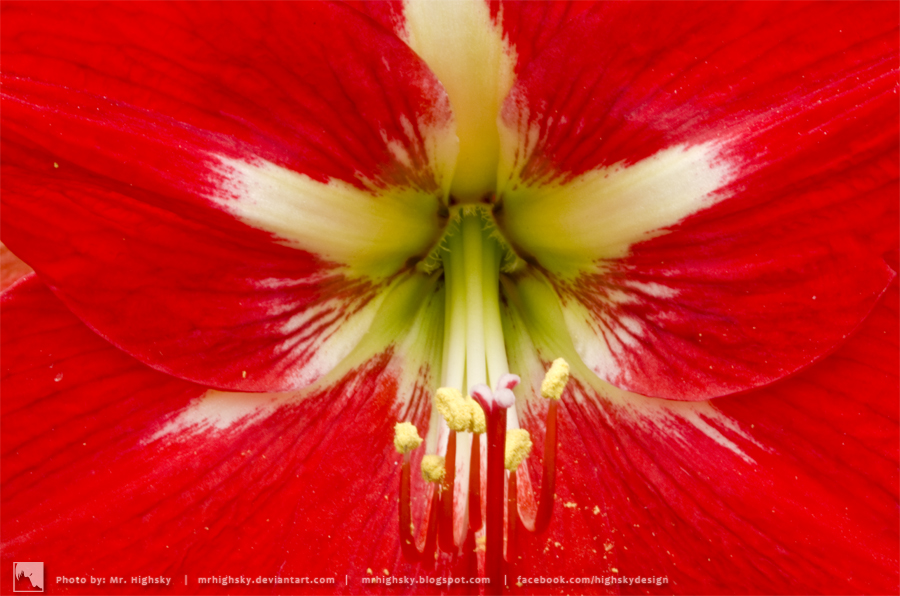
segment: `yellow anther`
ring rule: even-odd
[[[528,431],[523,429],[509,429],[506,434],[505,459],[505,468],[510,471],[515,471],[523,460],[527,457],[532,447],[532,443]]]
[[[427,455],[423,457],[421,465],[422,475],[426,482],[438,483],[442,482],[446,472],[445,467],[445,458],[437,455]]]
[[[470,409],[471,423],[469,430],[475,433],[486,433],[486,418],[483,410],[479,404],[471,397],[467,395],[465,402]]]
[[[445,387],[438,389],[435,398],[435,404],[440,413],[446,420],[450,429],[459,432],[466,432],[470,430],[471,424],[471,410],[459,391],[457,389],[449,387]]]
[[[569,365],[563,358],[555,359],[543,380],[541,386],[541,394],[544,398],[549,399],[559,400],[569,378]]]
[[[423,439],[419,436],[416,428],[412,423],[406,422],[400,422],[395,425],[394,445],[398,453],[405,454],[418,447],[422,443]]]

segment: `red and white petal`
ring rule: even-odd
[[[433,291],[415,294],[415,325],[395,334],[393,343],[358,366],[304,393],[268,395],[217,392],[164,375],[127,356],[88,330],[34,277],[13,288],[3,296],[2,536],[4,565],[15,560],[43,560],[54,577],[82,576],[92,570],[126,578],[122,591],[133,592],[130,576],[172,576],[172,587],[149,586],[153,590],[195,594],[198,577],[220,576],[336,578],[319,592],[346,591],[345,574],[356,592],[367,568],[412,575],[423,571],[403,561],[398,544],[397,513],[398,456],[391,445],[393,424],[408,419],[424,429],[429,414],[433,372],[426,365],[440,345],[441,297]],[[282,593],[309,590],[309,585],[255,585],[248,591]],[[94,593],[96,586],[66,585],[74,593]],[[4,575],[5,591],[10,592],[10,575]]]
[[[425,256],[440,237],[456,146],[448,99],[425,64],[401,42],[350,8],[312,3],[276,5],[234,3],[213,8],[196,5],[100,5],[83,27],[69,27],[85,6],[4,5],[3,52],[3,238],[87,323],[126,351],[160,370],[212,386],[250,390],[278,390],[307,385],[335,366],[357,344],[372,320],[382,291],[392,278]]]
[[[895,106],[898,8],[894,5],[810,5],[728,4],[695,6],[610,3],[575,19],[522,71],[502,110],[499,225],[519,252],[548,273],[566,307],[566,322],[581,355],[595,372],[618,386],[649,395],[688,400],[703,399],[759,386],[785,376],[830,351],[859,324],[893,276],[882,255],[897,244],[898,118]]]
[[[497,119],[502,104],[518,75],[534,56],[560,34],[564,25],[591,7],[591,2],[506,2],[475,0],[436,3],[425,0],[401,0],[386,2],[352,1],[348,3],[397,34],[429,65],[448,92],[456,119],[460,145],[460,153],[451,191],[455,199],[464,202],[492,200],[496,187],[500,140],[498,136]]]
[[[366,13],[399,36],[425,61],[447,91],[456,121],[460,150],[451,188],[454,199],[463,202],[478,202],[492,197],[495,190],[498,159],[500,147],[496,120],[502,103],[513,83],[517,58],[497,18],[497,8],[482,0],[466,0],[455,2],[430,2],[426,0],[410,0],[405,2],[358,2],[352,4],[359,10]]]
[[[896,282],[855,335],[829,357],[789,379],[740,395],[704,402],[686,403],[647,398],[616,389],[593,376],[580,362],[572,362],[573,377],[560,405],[555,512],[549,532],[522,545],[531,556],[522,564],[522,575],[541,575],[548,564],[567,577],[595,576],[665,578],[668,583],[613,586],[623,593],[894,593],[898,587],[898,433],[900,374],[898,363],[898,294]],[[558,355],[569,357],[575,350],[547,340],[540,331],[531,337],[531,311],[516,309],[506,328],[517,340],[510,351],[511,367],[524,371],[520,420],[536,444],[529,461],[532,478],[539,479],[546,401],[540,398],[541,369]],[[564,586],[553,593],[566,593],[572,586]]]

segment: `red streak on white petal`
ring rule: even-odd
[[[411,0],[404,4],[404,21],[394,21],[398,33],[434,72],[446,91],[454,114],[459,142],[459,153],[451,191],[454,196],[464,201],[476,201],[495,191],[497,158],[499,145],[496,121],[502,102],[514,81],[515,51],[504,38],[502,29],[491,17],[488,5],[481,0],[463,0],[452,2],[434,2]]]
[[[414,188],[379,188],[372,182],[365,190],[335,178],[325,183],[261,159],[250,162],[215,155],[221,166],[218,171],[222,178],[219,191],[208,196],[211,200],[249,225],[272,233],[282,243],[317,255],[325,261],[344,265],[351,274],[382,277],[397,273],[411,257],[425,256],[439,237],[441,221],[438,214],[441,197],[439,189],[432,189],[431,195]]]
[[[627,256],[632,245],[666,233],[666,229],[693,214],[727,198],[730,194],[724,190],[736,175],[736,166],[722,157],[723,141],[710,141],[694,145],[675,145],[631,165],[622,163],[593,170],[575,177],[540,169],[527,153],[519,153],[518,135],[524,132],[520,129],[505,129],[504,164],[507,168],[505,184],[501,189],[504,210],[499,222],[511,242],[558,276],[569,278],[602,268],[604,261]],[[527,137],[538,135],[533,127],[528,127]]]
[[[170,435],[177,438],[192,433],[228,429],[237,425],[241,426],[258,422],[270,416],[289,399],[286,394],[262,394],[223,392],[209,389],[205,394],[193,400],[172,420],[146,441],[151,442]]]
[[[749,464],[754,463],[753,459],[733,441],[717,430],[716,426],[725,428],[760,448],[764,448],[753,439],[748,429],[742,428],[739,422],[718,411],[712,401],[683,402],[647,397],[621,390],[601,380],[592,380],[591,385],[593,390],[603,397],[634,425],[668,437],[675,442],[690,448],[690,439],[686,437],[683,428],[685,424],[696,429],[719,446],[733,453]],[[576,401],[584,400],[589,392],[574,392]]]

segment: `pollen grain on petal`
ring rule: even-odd
[[[395,425],[394,445],[398,453],[405,454],[419,447],[423,440],[419,435],[417,429],[412,423],[406,422],[400,422]]]
[[[427,455],[423,457],[421,465],[422,475],[426,482],[435,483],[441,483],[446,475],[445,458],[437,455]]]
[[[564,390],[569,378],[569,364],[562,358],[555,359],[543,380],[541,386],[541,395],[546,399],[559,400]]]
[[[467,396],[466,400],[466,404],[470,411],[471,432],[481,434],[486,433],[486,419],[484,411],[480,405],[470,396]]]
[[[449,387],[443,387],[438,389],[435,396],[435,404],[438,410],[447,422],[450,429],[459,432],[464,432],[469,431],[472,425],[472,411],[460,392],[457,389]]]
[[[505,461],[504,467],[510,471],[515,471],[521,463],[528,455],[532,447],[532,443],[529,432],[523,429],[509,429],[506,434]]]

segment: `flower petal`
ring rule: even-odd
[[[284,389],[307,385],[335,366],[355,346],[370,324],[386,285],[425,256],[440,237],[456,146],[448,100],[431,72],[404,44],[349,8],[315,3],[274,5],[237,3],[213,7],[194,5],[101,5],[83,27],[70,28],[84,6],[4,5],[3,56],[3,239],[57,291],[71,309],[111,341],[155,368],[212,386],[250,390]]]
[[[353,591],[358,591],[366,568],[411,574],[421,572],[401,559],[397,529],[398,458],[391,444],[393,424],[409,419],[423,429],[429,416],[433,371],[426,366],[440,346],[442,302],[438,293],[416,294],[416,325],[394,335],[394,342],[358,367],[339,371],[306,392],[274,395],[222,393],[169,377],[149,368],[94,335],[33,276],[4,294],[2,314],[3,401],[2,432],[2,564],[24,559],[45,561],[53,576],[81,576],[93,569],[124,577],[161,575],[171,577],[176,591],[196,592],[199,577],[217,576],[334,578],[336,582],[319,591],[346,591],[346,573]],[[96,586],[64,586],[76,593],[95,593]],[[284,584],[275,587],[280,594],[298,587]],[[3,575],[4,591],[10,592],[10,575]],[[271,590],[271,584],[251,591]]]
[[[592,5],[588,2],[500,2],[481,0],[459,0],[452,2],[432,2],[428,0],[407,0],[395,2],[379,2],[353,1],[348,3],[377,21],[403,39],[433,70],[448,93],[456,119],[460,145],[460,152],[451,192],[456,200],[470,202],[487,200],[495,191],[500,143],[496,121],[503,101],[520,71],[539,50],[546,46],[566,22],[575,18]]]
[[[796,5],[744,4],[684,5],[611,2],[574,21],[521,74],[502,110],[499,224],[522,255],[548,273],[566,307],[566,324],[582,357],[596,373],[619,386],[648,395],[693,400],[736,392],[780,379],[830,351],[859,324],[893,276],[882,255],[897,244],[898,118],[896,109],[897,13],[896,5]]]
[[[4,245],[0,243],[0,291],[3,291],[19,279],[33,271],[30,267],[15,255]]]
[[[898,586],[898,463],[900,371],[898,347],[898,285],[896,281],[861,328],[837,352],[791,378],[741,395],[690,403],[652,399],[625,392],[596,379],[580,362],[573,367],[573,379],[561,402],[555,509],[549,533],[526,544],[532,555],[521,567],[522,576],[543,576],[548,565],[568,577],[588,576],[666,578],[667,585],[615,585],[624,593],[894,593]],[[546,401],[540,398],[540,370],[555,357],[575,350],[552,342],[539,332],[529,337],[532,312],[517,305],[507,329],[517,340],[510,355],[512,369],[536,372],[523,376],[525,395],[518,408],[535,444],[529,462],[532,478],[540,478],[540,459]],[[545,549],[543,557],[534,557],[535,549]]]
[[[447,91],[456,121],[460,152],[451,188],[454,199],[464,202],[478,202],[493,194],[496,186],[497,163],[499,154],[499,140],[496,120],[502,102],[513,83],[516,55],[504,37],[504,30],[497,20],[496,8],[481,0],[464,0],[452,2],[430,2],[426,0],[411,0],[402,3],[372,2],[355,3],[356,7],[395,32],[427,63]]]

